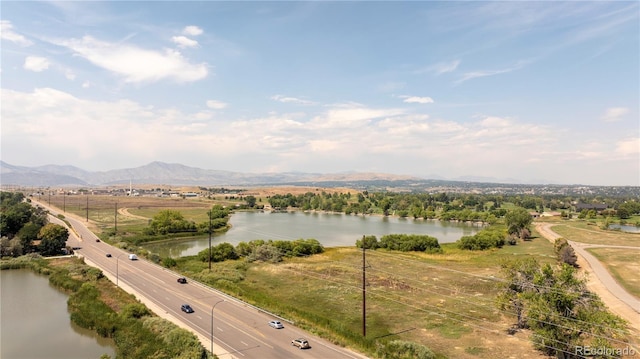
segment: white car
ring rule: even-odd
[[[267,324],[273,328],[277,329],[281,329],[284,328],[283,324],[279,321],[271,321]]]

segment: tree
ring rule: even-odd
[[[38,234],[38,238],[41,242],[39,248],[42,255],[56,255],[61,254],[69,235],[67,228],[56,224],[49,223],[40,229]]]
[[[608,338],[620,338],[620,332],[625,330],[625,321],[607,311],[606,307],[597,295],[588,291],[586,287],[586,281],[575,276],[575,268],[565,264],[556,269],[547,264],[536,273],[534,280],[538,292],[534,300],[529,300],[528,321],[529,325],[533,332],[532,340],[535,346],[546,354],[555,356],[559,358],[579,358],[575,353],[575,347],[592,345],[611,350],[612,346]]]
[[[252,208],[255,207],[257,201],[255,196],[250,195],[250,196],[245,197],[245,199],[247,203],[248,206]]]
[[[195,231],[196,229],[195,223],[186,220],[180,212],[176,210],[162,210],[153,217],[147,230],[148,234],[163,234],[184,232]]]
[[[507,226],[509,234],[517,234],[518,237],[522,238],[521,234],[522,230],[527,229],[532,222],[533,218],[525,208],[517,208],[506,213],[505,218],[505,222]]]
[[[33,241],[38,239],[38,234],[40,230],[43,226],[33,222],[29,222],[24,225],[19,231],[17,235],[23,248],[25,252],[29,252],[32,246]]]
[[[555,268],[548,264],[541,266],[534,260],[530,259],[503,265],[503,273],[507,277],[497,298],[498,307],[502,309],[513,308],[517,317],[516,328],[529,327],[532,333],[531,338],[536,348],[547,355],[562,359],[581,358],[574,348],[591,346],[606,349],[612,349],[611,339],[621,338],[625,333],[625,321],[607,311],[604,304],[597,295],[588,291],[585,280],[576,278],[576,268],[565,264]]]
[[[538,263],[532,258],[518,260],[502,264],[501,271],[507,280],[503,285],[501,290],[497,297],[497,303],[500,310],[507,310],[511,309],[515,312],[517,319],[515,326],[516,329],[522,329],[527,327],[525,312],[525,303],[535,291],[533,283],[534,276],[539,267]]]
[[[13,201],[7,201],[10,205],[6,207],[3,202],[2,211],[0,217],[0,233],[12,239],[24,225],[29,222],[33,214],[33,208],[30,204],[22,202],[13,205]]]

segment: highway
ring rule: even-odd
[[[68,242],[69,246],[81,248],[75,251],[77,255],[84,257],[87,263],[98,268],[118,286],[137,297],[158,315],[188,329],[198,336],[205,347],[210,350],[212,335],[214,352],[220,359],[233,358],[323,358],[367,358],[362,355],[332,344],[318,337],[312,335],[279,318],[274,317],[256,308],[210,288],[190,280],[185,284],[178,283],[179,274],[143,259],[129,260],[128,253],[103,242],[96,242],[97,236],[88,229],[82,221],[67,214],[63,214],[72,227]],[[311,348],[302,350],[291,345],[291,340],[301,337],[309,341]],[[55,216],[60,211],[43,203],[34,201],[49,210],[51,222],[67,226]],[[268,324],[269,320],[282,320],[284,329],[273,329]],[[181,311],[181,304],[189,304],[196,312],[188,314]]]

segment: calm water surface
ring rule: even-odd
[[[640,233],[640,227],[632,225],[624,225],[616,224],[612,224],[608,227],[611,229],[618,229],[621,231],[631,233]]]
[[[232,228],[224,234],[216,235],[212,238],[212,245],[227,242],[235,246],[239,243],[259,239],[267,240],[271,239],[275,240],[316,239],[326,247],[354,246],[356,241],[364,235],[375,235],[378,239],[387,234],[423,234],[432,236],[438,239],[440,243],[448,243],[457,241],[460,237],[477,233],[480,227],[465,223],[445,222],[430,220],[375,216],[361,216],[338,214],[293,211],[282,213],[258,212],[238,212],[231,215],[230,221]],[[175,241],[158,242],[145,245],[145,248],[164,257],[177,257],[197,254],[201,250],[208,248],[208,236]]]
[[[0,270],[0,359],[97,359],[105,353],[115,358],[115,347],[112,340],[102,338],[93,332],[79,327],[70,321],[70,315],[67,310],[67,295],[50,286],[48,278],[25,269]]]

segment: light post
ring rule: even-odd
[[[119,270],[118,272],[119,264],[119,258],[120,256],[125,254],[126,253],[122,253],[117,256],[116,257],[116,285],[118,288],[119,284]]]
[[[216,305],[225,301],[224,299],[218,301],[212,306],[211,313],[211,339],[211,352],[213,356],[214,354],[214,341],[213,343],[214,335],[214,321],[213,312]]]

